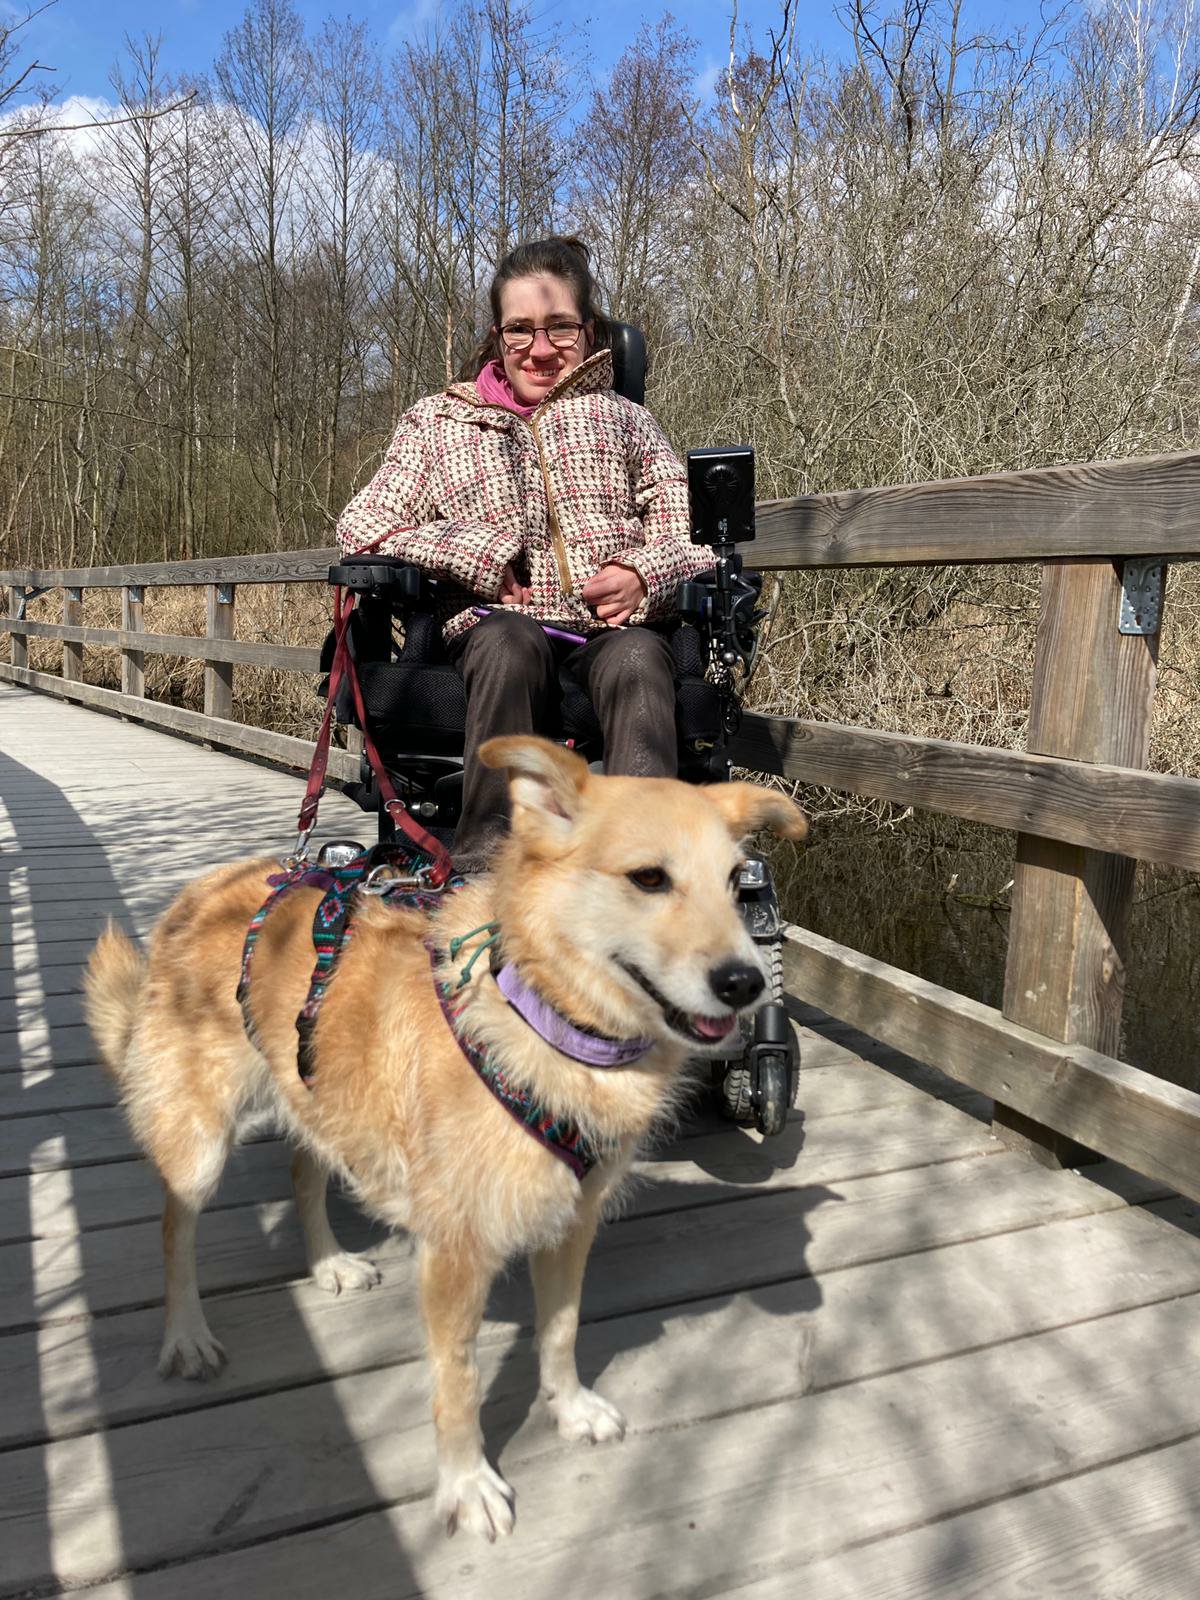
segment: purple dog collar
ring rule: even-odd
[[[524,983],[513,964],[505,964],[496,973],[496,982],[508,1002],[546,1042],[570,1058],[585,1065],[602,1068],[630,1065],[644,1056],[654,1043],[651,1038],[613,1039],[583,1030],[571,1022]]]

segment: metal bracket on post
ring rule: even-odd
[[[140,604],[144,603],[144,586],[140,584],[131,584],[126,586],[131,604]]]
[[[1124,635],[1152,636],[1159,631],[1166,564],[1164,558],[1125,558],[1122,570],[1122,593],[1119,622],[1119,632]]]
[[[50,592],[51,586],[38,588],[34,587],[22,589],[18,597],[18,610],[15,620],[26,620],[28,603]]]
[[[230,583],[218,583],[216,587],[217,600],[219,604],[228,605],[233,603],[235,590],[235,586]]]

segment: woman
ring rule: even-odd
[[[552,238],[519,245],[501,263],[491,287],[492,327],[470,367],[474,377],[422,400],[402,417],[377,476],[345,507],[337,537],[347,554],[367,548],[402,557],[449,581],[443,635],[465,682],[467,701],[463,810],[455,841],[455,859],[462,871],[481,866],[508,822],[505,778],[473,760],[480,742],[496,734],[541,731],[554,702],[560,665],[575,673],[595,706],[603,734],[606,772],[673,776],[677,765],[673,658],[661,634],[635,626],[672,613],[677,585],[712,561],[691,543],[685,470],[647,410],[613,393],[606,324],[597,310],[586,246],[574,239]],[[568,654],[542,624],[586,638]],[[502,608],[480,617],[484,603]]]

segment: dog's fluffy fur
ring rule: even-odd
[[[796,840],[806,831],[799,809],[782,795],[744,783],[695,788],[670,780],[595,777],[577,755],[542,740],[513,736],[489,742],[480,759],[509,771],[514,825],[493,872],[452,894],[433,917],[364,903],[314,1030],[317,1074],[311,1091],[298,1078],[295,1020],[313,969],[311,921],[319,890],[295,889],[270,913],[257,943],[250,1000],[252,1044],[235,997],[244,936],[276,864],[260,859],[214,871],[179,895],[155,930],[148,960],[111,928],[92,952],[86,983],[89,1022],[120,1091],[135,1135],[163,1177],[167,1323],[159,1370],[199,1378],[220,1367],[225,1353],[207,1325],[197,1290],[194,1245],[197,1217],[214,1192],[240,1124],[264,1108],[274,1113],[297,1148],[292,1174],[313,1277],[328,1290],[371,1287],[378,1275],[368,1262],[340,1251],[325,1214],[326,1176],[334,1172],[372,1215],[420,1240],[420,1291],[432,1367],[439,1470],[436,1507],[451,1531],[460,1521],[491,1539],[512,1529],[511,1491],[482,1454],[475,1342],[490,1284],[510,1257],[531,1256],[542,1385],[560,1430],[569,1439],[602,1440],[623,1434],[621,1414],[578,1380],[574,1352],[583,1269],[598,1219],[651,1125],[668,1108],[684,1062],[698,1047],[679,1031],[679,1016],[732,1020],[733,1005],[715,994],[721,970],[762,968],[736,910],[732,888],[743,835],[765,826]],[[655,1044],[634,1066],[596,1070],[575,1063],[544,1042],[501,996],[484,958],[467,981],[464,1024],[496,1051],[510,1077],[615,1152],[579,1183],[566,1165],[525,1132],[481,1083],[448,1030],[433,987],[425,941],[433,933],[439,944],[495,919],[505,957],[542,996],[582,1025],[615,1037],[650,1035]],[[671,1019],[625,966],[631,963],[677,1011]]]

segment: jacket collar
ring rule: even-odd
[[[613,389],[613,371],[611,350],[603,349],[595,352],[577,367],[566,373],[548,393],[533,414],[534,419],[540,416],[548,406],[570,394],[585,394]],[[443,392],[446,397],[462,401],[490,414],[500,412],[512,418],[516,414],[482,400],[473,381],[450,384]]]

